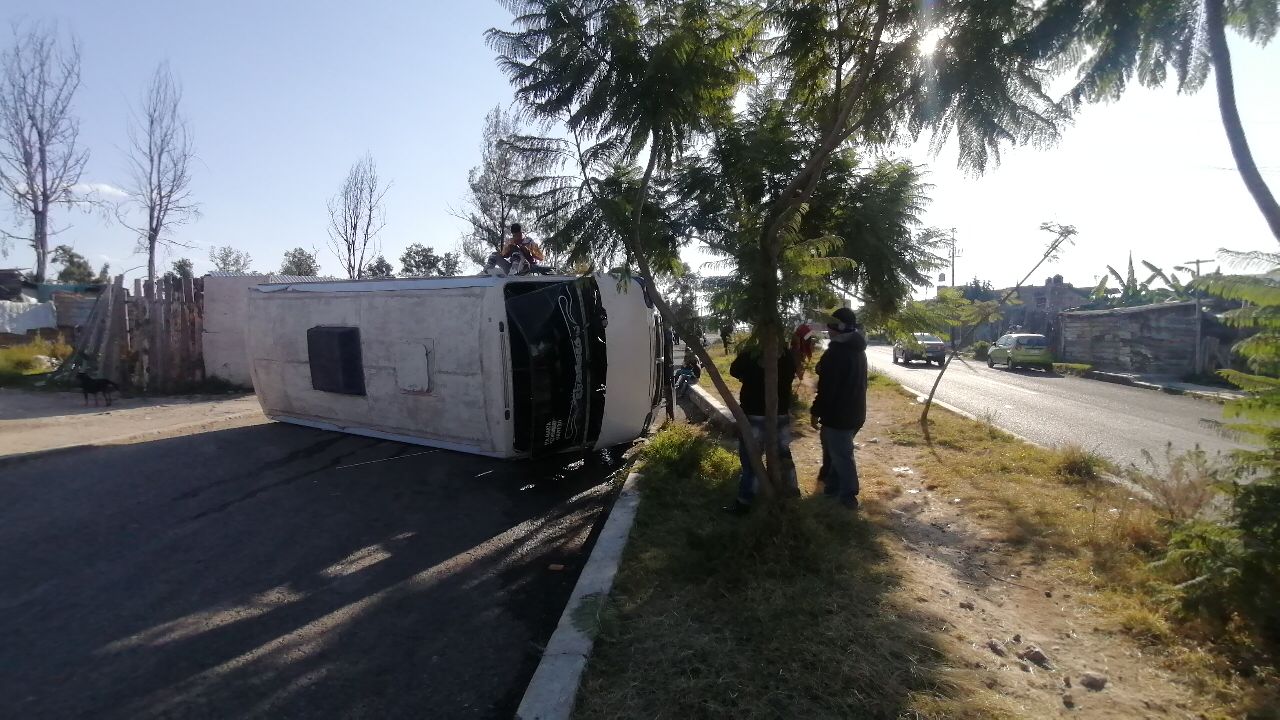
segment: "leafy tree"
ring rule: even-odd
[[[368,263],[360,277],[375,278],[392,278],[394,269],[388,261],[380,253]]]
[[[187,258],[180,258],[172,262],[172,270],[173,274],[180,278],[193,278],[193,262]]]
[[[440,274],[440,265],[442,257],[435,254],[433,248],[423,246],[417,242],[408,246],[400,257],[402,275],[408,277],[428,277]]]
[[[1016,294],[1019,288],[1047,261],[1057,260],[1065,247],[1074,244],[1074,239],[1078,232],[1075,226],[1052,222],[1045,222],[1040,225],[1040,229],[1052,235],[1037,261],[1018,283],[1003,294],[998,301],[991,301],[971,303],[973,310],[959,318],[956,324],[962,326],[969,325],[969,329],[958,342],[953,342],[951,351],[937,375],[925,402],[920,420],[927,434],[928,430],[927,420],[936,391],[952,361],[956,356],[960,348],[968,344],[970,332],[979,325],[991,322],[998,318],[999,309],[1007,304]],[[963,303],[963,296],[957,293],[956,297]]]
[[[89,284],[96,282],[96,277],[90,264],[82,255],[76,252],[70,247],[66,245],[58,245],[51,254],[51,260],[55,263],[63,265],[57,276],[58,283],[77,284]]]
[[[193,264],[191,260],[186,258],[181,258],[172,262],[172,269],[165,273],[165,277],[171,281],[180,281],[183,279],[193,277]]]
[[[305,277],[313,277],[318,276],[320,268],[316,253],[306,251],[304,248],[298,247],[284,253],[280,274],[285,275]]]
[[[652,262],[647,237],[663,237],[644,215],[653,187],[664,187],[684,155],[714,138],[714,128],[734,114],[733,102],[759,68],[789,109],[801,162],[796,170],[765,180],[762,200],[753,200],[731,230],[736,236],[755,240],[727,247],[747,283],[764,354],[779,352],[784,333],[780,311],[788,280],[809,281],[823,268],[835,271],[839,238],[809,231],[803,223],[833,155],[853,144],[874,145],[929,130],[938,144],[953,135],[959,140],[961,163],[979,171],[997,156],[1002,142],[1052,140],[1066,114],[1042,91],[1048,70],[1033,64],[1040,49],[1017,41],[1033,26],[1033,5],[971,1],[942,4],[893,3],[888,0],[784,0],[762,6],[753,2],[578,0],[510,0],[516,30],[491,30],[488,36],[516,90],[517,100],[539,120],[564,123],[566,137],[558,145],[572,144],[578,180],[550,185],[571,201],[593,203],[605,196],[602,213],[619,228],[626,260],[648,278],[669,265]],[[596,192],[600,179],[619,178],[618,168],[637,181],[629,189],[630,201]],[[743,429],[748,421],[714,367],[707,367],[710,378]],[[766,415],[776,417],[776,367],[766,362]],[[770,482],[779,483],[771,422],[766,422]],[[937,28],[943,32],[935,50],[927,56],[919,52],[922,37]],[[653,293],[654,302],[669,323],[676,320],[662,293]],[[643,171],[631,171],[643,156]],[[676,216],[666,208],[658,217]]]
[[[445,253],[441,258],[439,269],[439,275],[445,277],[455,277],[460,273],[462,260],[461,256],[457,253]]]
[[[982,281],[975,277],[971,282],[961,287],[960,289],[965,299],[971,301],[977,302],[994,300],[998,299],[1000,295],[989,281]]]
[[[472,168],[468,175],[468,194],[464,211],[456,214],[469,223],[470,229],[463,237],[462,254],[478,265],[483,265],[491,253],[501,249],[510,224],[525,217],[534,221],[525,231],[533,231],[540,221],[542,198],[530,191],[529,183],[543,171],[536,156],[523,152],[513,143],[521,136],[521,128],[513,114],[495,106],[486,116],[482,139],[480,165]]]
[[[1148,282],[1138,282],[1135,272],[1132,255],[1130,252],[1127,273],[1123,275],[1110,265],[1106,266],[1108,274],[1103,276],[1091,294],[1095,298],[1105,300],[1107,305],[1111,307],[1125,307],[1149,304],[1150,300]],[[1119,287],[1113,290],[1108,287],[1110,278],[1115,278]]]
[[[1166,557],[1156,564],[1175,580],[1174,595],[1184,609],[1225,627],[1239,617],[1258,639],[1258,644],[1275,658],[1280,646],[1280,536],[1280,253],[1237,253],[1221,251],[1226,260],[1269,270],[1261,275],[1208,275],[1195,279],[1190,286],[1224,299],[1244,302],[1244,306],[1222,314],[1226,324],[1253,333],[1233,348],[1246,359],[1248,370],[1221,370],[1218,374],[1249,393],[1247,397],[1224,406],[1225,431],[1254,440],[1258,447],[1233,452],[1233,470],[1241,481],[1230,488],[1231,511],[1228,522],[1193,521],[1174,530]]]
[[[93,281],[96,284],[106,284],[111,282],[110,267],[110,263],[104,263],[101,267],[98,274]]]
[[[699,309],[699,289],[701,285],[701,278],[682,262],[679,272],[664,284],[665,295],[672,298],[671,304],[673,312],[677,318],[681,329],[689,334],[686,338],[692,341],[703,336],[704,330]]]
[[[1108,307],[1128,307],[1172,300],[1191,299],[1189,289],[1180,281],[1176,274],[1166,274],[1164,270],[1145,260],[1141,262],[1151,274],[1143,281],[1137,280],[1132,256],[1130,252],[1127,271],[1124,275],[1108,264],[1107,268],[1108,274],[1103,276],[1091,293],[1091,297],[1098,303]],[[1165,288],[1154,287],[1157,280],[1164,282]],[[1117,282],[1117,288],[1108,287],[1113,277]]]
[[[1249,41],[1265,46],[1274,36],[1280,21],[1280,4],[1274,0],[1047,0],[1042,9],[1042,18],[1027,42],[1040,48],[1044,57],[1083,58],[1077,82],[1064,99],[1071,105],[1118,99],[1134,76],[1147,87],[1162,86],[1172,73],[1179,92],[1195,92],[1202,88],[1212,68],[1224,128],[1240,175],[1276,239],[1280,242],[1280,206],[1256,166],[1238,113],[1226,29],[1231,29]]]
[[[210,249],[209,258],[216,271],[245,274],[251,273],[250,267],[253,260],[248,252],[237,250],[230,246],[221,246]]]

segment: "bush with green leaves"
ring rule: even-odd
[[[984,361],[988,358],[991,343],[986,341],[977,341],[972,347],[975,360]]]
[[[1273,658],[1280,649],[1280,377],[1280,253],[1223,253],[1228,259],[1264,267],[1269,271],[1258,275],[1216,275],[1197,278],[1191,286],[1225,299],[1244,301],[1244,307],[1224,313],[1223,319],[1228,325],[1245,330],[1249,336],[1233,348],[1246,360],[1249,371],[1223,370],[1221,376],[1248,392],[1248,397],[1226,404],[1221,430],[1255,442],[1259,447],[1233,452],[1230,469],[1235,483],[1229,487],[1230,511],[1224,523],[1195,519],[1173,529],[1165,557],[1155,564],[1174,582],[1173,596],[1182,609],[1225,626],[1239,622],[1249,629]]]

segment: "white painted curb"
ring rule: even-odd
[[[627,478],[568,601],[556,628],[516,712],[516,720],[568,720],[572,713],[582,675],[592,650],[598,627],[599,613],[611,589],[641,499],[636,486],[641,476],[632,472]]]
[[[709,391],[697,385],[692,385],[690,389],[690,395],[694,403],[709,419],[713,423],[725,429],[736,429],[736,423],[731,413],[723,403]]]

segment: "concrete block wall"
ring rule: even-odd
[[[247,356],[244,332],[247,322],[248,292],[251,287],[272,280],[270,275],[222,276],[210,275],[204,277],[204,328],[202,338],[202,346],[206,375],[217,377],[240,386],[251,387],[252,383]]]
[[[1196,331],[1195,307],[1190,303],[1171,304],[1099,311],[1069,312],[1060,314],[1063,360],[1067,362],[1086,363],[1099,370],[1178,376],[1189,373],[1194,366]]]

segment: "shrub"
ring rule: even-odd
[[[991,343],[986,341],[978,341],[973,344],[974,359],[982,361],[987,360]]]
[[[1159,465],[1149,451],[1143,450],[1142,454],[1150,467],[1149,472],[1132,465],[1125,473],[1126,478],[1144,490],[1161,516],[1170,523],[1179,524],[1201,517],[1205,511],[1221,494],[1229,468],[1222,458],[1209,455],[1198,447],[1176,455],[1170,442],[1164,452],[1165,466]]]
[[[30,374],[44,370],[35,358],[42,356],[53,358],[59,362],[64,361],[73,352],[73,348],[60,339],[53,341],[36,338],[27,343],[0,349],[0,375],[15,376]]]
[[[1084,482],[1090,482],[1098,479],[1105,468],[1105,461],[1096,454],[1075,443],[1070,443],[1063,446],[1058,452],[1058,457],[1055,463],[1055,473],[1069,481]]]

